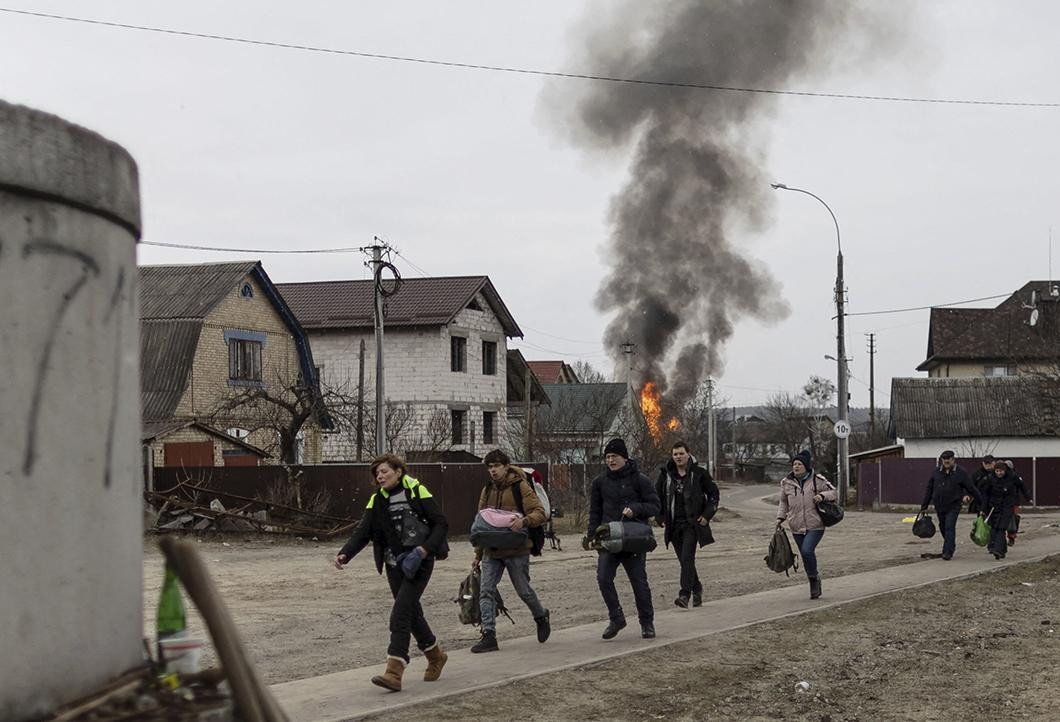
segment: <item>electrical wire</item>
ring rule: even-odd
[[[140,240],[139,245],[190,250],[237,253],[272,254],[317,254],[340,253],[362,252],[364,247],[315,248],[311,249],[261,249],[220,247],[193,245]]]
[[[1011,293],[996,295],[947,303],[897,309],[850,313],[843,314],[848,317],[857,316],[880,315],[885,314],[900,313],[961,305],[964,304],[1010,297]]]
[[[324,47],[249,38],[108,21],[1,7],[0,12],[45,19],[88,24],[113,28],[300,51],[330,54],[460,69],[638,85],[671,88],[848,100],[907,103],[1037,108],[1060,108],[1060,102],[1033,102],[875,95],[732,86],[697,82],[687,82],[642,78],[633,78],[585,73],[551,71],[536,69],[461,62]]]

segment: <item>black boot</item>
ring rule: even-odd
[[[540,643],[544,643],[549,638],[551,630],[550,623],[550,613],[547,609],[543,616],[535,618],[537,633],[537,639]]]
[[[656,637],[656,632],[653,623],[648,623],[646,624],[642,624],[642,637],[646,639],[652,639]]]
[[[810,593],[810,599],[815,600],[820,598],[822,592],[821,581],[819,575],[818,577],[809,577]]]
[[[495,651],[499,649],[496,638],[495,632],[491,631],[487,631],[482,633],[481,639],[469,650],[473,653],[483,653]]]
[[[702,592],[693,592],[692,599],[692,607],[699,607],[703,604]]]
[[[617,636],[618,632],[626,626],[626,621],[623,619],[617,622],[611,621],[603,633],[602,638],[606,640],[609,640]]]

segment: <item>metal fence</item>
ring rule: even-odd
[[[885,458],[875,462],[867,462],[857,465],[857,505],[864,508],[880,504],[905,505],[918,505],[922,502],[928,479],[937,465],[934,459],[917,459]],[[1060,458],[1012,458],[1013,465],[1024,481],[1033,498],[1035,506],[1060,506]],[[964,461],[959,462],[970,475],[979,467],[979,461]]]

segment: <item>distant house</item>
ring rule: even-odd
[[[1060,437],[1058,433],[1058,405],[1055,393],[1048,388],[1049,381],[1032,377],[1016,376],[1012,377],[920,378],[894,378],[891,390],[891,420],[894,434],[903,445],[905,458],[936,458],[943,450],[950,449],[963,458],[977,458],[987,453],[1008,457],[1060,456]]]
[[[618,436],[626,439],[630,452],[636,455],[639,451],[637,447],[643,420],[638,399],[631,386],[625,383],[603,383],[581,384],[560,383],[543,385],[552,405],[541,409],[535,423],[535,449],[551,461],[565,463],[599,463],[603,457],[603,447],[610,438]]]
[[[434,458],[443,453],[460,452],[478,456],[494,446],[509,446],[506,431],[510,390],[520,385],[509,378],[507,339],[524,335],[491,281],[486,275],[403,279],[399,291],[385,300],[384,358],[387,417],[385,433],[387,448],[417,458]],[[370,279],[280,284],[279,289],[310,336],[324,386],[357,398],[363,388],[365,416],[371,416],[374,396],[376,355],[373,333],[373,283]],[[357,460],[358,433],[356,429],[324,435],[322,456],[327,463]],[[374,447],[374,427],[369,417],[360,430],[362,457],[370,456]],[[524,390],[515,388],[513,401],[517,404]],[[360,374],[362,341],[364,374]],[[542,401],[538,384],[536,403]]]
[[[761,416],[750,414],[738,416],[735,421],[736,458],[739,463],[762,468],[764,476],[771,479],[780,479],[790,471],[791,457],[800,450],[817,448],[823,438],[830,434],[834,423],[826,412],[816,416],[800,414],[786,418],[782,424],[771,422]],[[722,451],[731,461],[734,439],[730,438],[719,440]]]
[[[578,376],[570,365],[563,361],[557,361],[547,360],[545,361],[529,361],[528,363],[537,378],[544,384],[561,384],[580,383]]]
[[[990,377],[1014,376],[1054,368],[1060,358],[1060,283],[1033,280],[992,309],[931,308],[926,359],[916,369],[928,373],[931,378]]]
[[[258,261],[214,264],[147,266],[139,268],[141,367],[141,398],[146,466],[248,465],[278,454],[279,443],[264,404],[230,407],[230,402],[248,389],[263,389],[281,396],[285,388],[307,378],[312,387],[315,374],[308,338]],[[319,456],[316,423],[309,423],[303,431],[300,461],[313,461]]]

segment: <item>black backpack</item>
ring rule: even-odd
[[[545,540],[545,534],[544,525],[534,527],[527,526],[528,536],[532,543],[531,556],[540,556],[542,551]],[[525,518],[521,488],[521,482],[512,485],[513,495],[517,509]],[[528,480],[527,483],[533,483]]]

